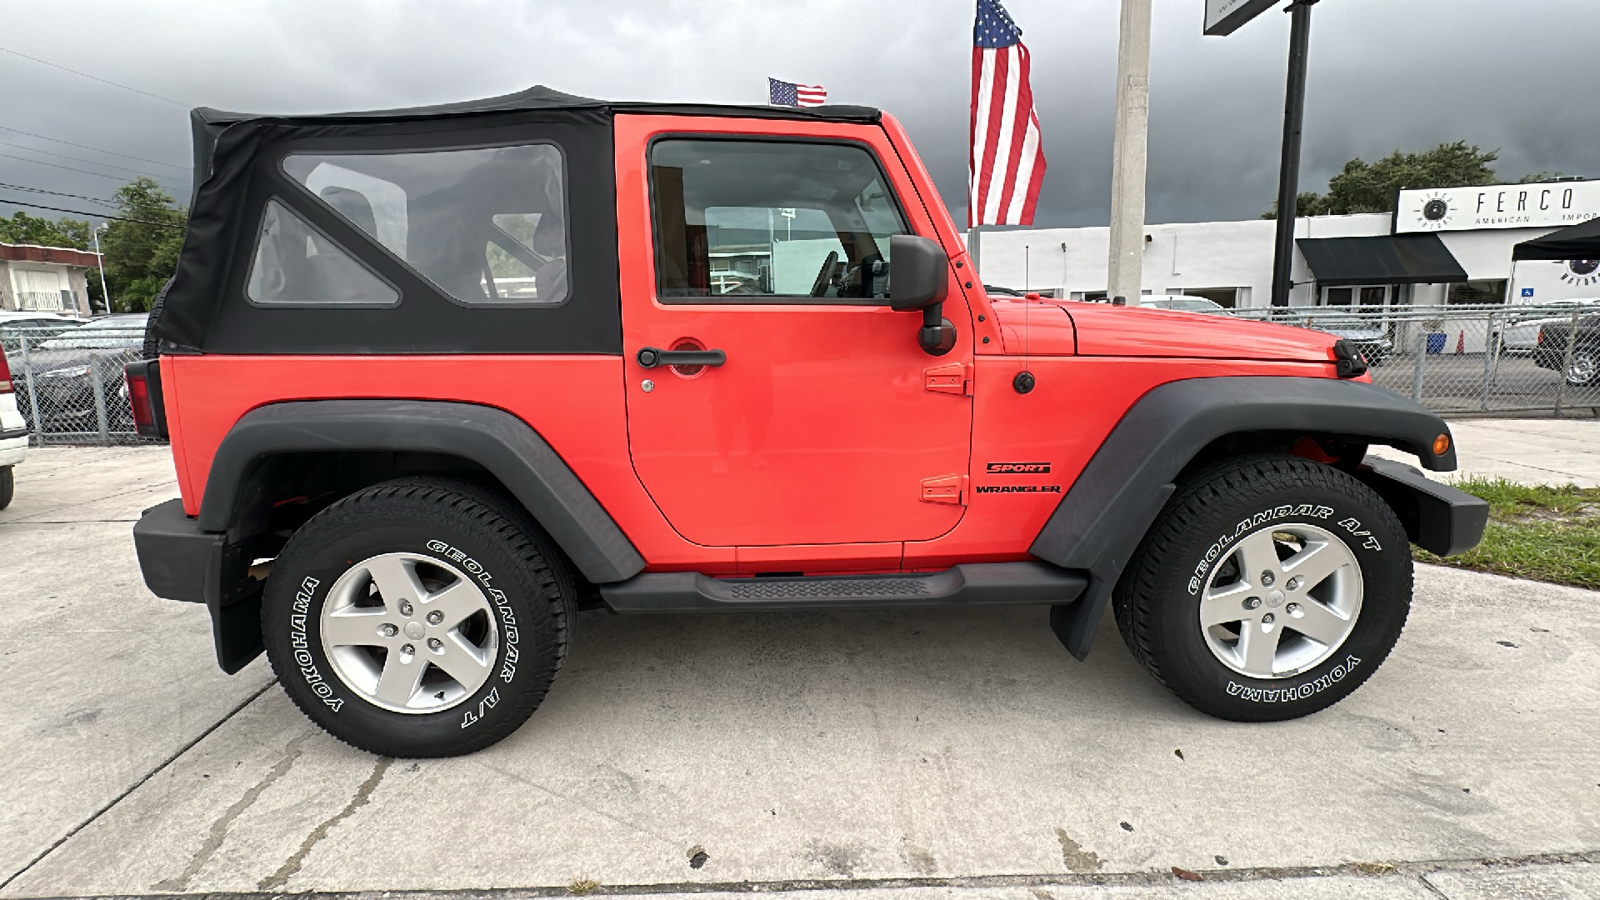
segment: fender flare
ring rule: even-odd
[[[1088,571],[1091,583],[1077,603],[1052,610],[1052,625],[1075,658],[1083,659],[1123,569],[1176,489],[1178,476],[1202,449],[1221,437],[1248,432],[1279,431],[1348,437],[1358,441],[1388,445],[1417,456],[1426,469],[1449,472],[1457,468],[1453,438],[1443,455],[1432,452],[1436,436],[1450,433],[1447,425],[1433,413],[1408,399],[1368,383],[1321,378],[1268,376],[1222,376],[1170,382],[1150,390],[1128,410],[1071,486],[1029,548],[1033,556],[1062,567]]]
[[[644,569],[644,560],[630,540],[564,461],[530,425],[504,410],[476,404],[446,401],[368,399],[293,401],[260,406],[241,417],[222,440],[211,463],[197,522],[200,532],[225,533],[237,526],[245,498],[240,495],[254,467],[266,459],[282,453],[360,451],[428,452],[460,457],[476,463],[498,478],[592,583],[624,581]]]

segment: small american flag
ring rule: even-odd
[[[969,172],[968,226],[985,225],[1032,224],[1046,163],[1042,151],[1041,134],[1031,92],[1029,53],[1021,41],[1021,32],[997,0],[977,0],[973,58]]]
[[[827,90],[819,85],[801,85],[768,77],[770,105],[797,107],[811,107],[825,104],[827,97]]]

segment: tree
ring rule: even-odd
[[[1358,158],[1348,161],[1340,172],[1330,179],[1327,194],[1307,192],[1298,195],[1298,215],[1339,215],[1359,213],[1392,212],[1400,189],[1422,189],[1493,184],[1498,179],[1491,165],[1498,157],[1498,150],[1485,151],[1457,140],[1416,154],[1396,151],[1374,163]],[[1276,218],[1276,204],[1263,218]]]
[[[91,237],[90,225],[88,221],[65,218],[54,220],[33,216],[19,210],[10,219],[0,218],[0,240],[7,243],[60,247],[89,250]]]
[[[111,221],[102,239],[106,277],[112,294],[112,309],[125,312],[147,310],[155,296],[174,272],[184,233],[187,210],[174,205],[174,200],[152,179],[141,177],[119,189],[115,195],[122,219]]]

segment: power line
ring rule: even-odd
[[[6,53],[95,81],[188,109],[189,105],[176,100],[86,73],[52,62],[15,51],[5,47],[0,47],[0,52]]]
[[[174,229],[179,230],[184,230],[185,226],[141,220],[95,212],[60,208],[5,199],[0,199],[0,205],[12,205],[60,212],[86,216],[93,218],[99,218]]]
[[[95,160],[78,157],[53,151],[48,151],[8,141],[0,140],[0,144],[44,155],[67,159],[140,175],[144,175],[154,178],[164,178],[173,176],[158,175],[141,170],[137,170],[112,164],[101,163]]]
[[[125,183],[127,179],[121,176],[99,173],[67,166],[36,160],[4,153],[0,153],[0,158],[8,158],[40,165],[104,178]]]
[[[104,149],[26,131],[8,126],[0,126],[0,130],[9,131],[43,140],[129,159],[159,165],[184,171],[191,171],[191,166],[181,166],[160,161]]]
[[[86,200],[92,202],[109,206],[113,208],[120,208],[120,204],[115,201],[99,198],[55,191],[33,187],[0,182],[0,188],[52,195]]]

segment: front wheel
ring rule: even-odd
[[[523,511],[499,496],[463,483],[417,479],[384,483],[348,496],[312,517],[293,535],[273,565],[261,606],[266,655],[286,692],[307,716],[334,736],[369,752],[398,757],[436,757],[469,753],[497,742],[519,727],[540,704],[563,661],[576,593],[565,561]]]
[[[14,475],[12,466],[2,466],[0,470],[0,510],[7,508],[10,504],[14,495]]]
[[[1592,347],[1579,347],[1574,350],[1566,372],[1566,380],[1569,385],[1579,387],[1588,386],[1600,381],[1600,351]]]
[[[1413,582],[1409,545],[1401,524],[1381,497],[1347,473],[1298,457],[1262,456],[1224,462],[1195,474],[1171,500],[1132,559],[1113,596],[1118,626],[1134,655],[1148,671],[1186,702],[1209,715],[1236,721],[1272,721],[1299,717],[1325,709],[1355,690],[1379,667],[1397,642],[1409,610]]]

